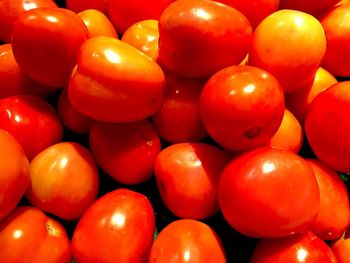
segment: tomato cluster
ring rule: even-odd
[[[1,0],[0,9],[0,262],[48,262],[59,263],[120,262],[124,263],[163,262],[350,263],[350,178],[350,21],[350,3],[345,0],[300,1],[296,0],[156,0],[148,1],[126,0]]]

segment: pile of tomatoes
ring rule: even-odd
[[[349,204],[350,144],[350,2],[337,0],[158,0],[147,1],[133,0],[1,0],[0,5],[0,161],[0,262],[79,262],[214,262],[265,263],[269,262],[350,263],[350,208]]]

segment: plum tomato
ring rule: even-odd
[[[238,65],[244,58],[247,54],[251,44],[252,36],[252,29],[250,24],[246,17],[234,8],[214,1],[204,0],[178,0],[168,6],[162,14],[159,20],[159,61],[165,68],[174,73],[189,77],[208,77],[223,68],[233,65]]]
[[[165,81],[164,73],[158,64],[154,60],[135,48],[115,38],[101,36],[91,38],[84,43],[78,54],[78,62],[77,67],[74,71],[69,84],[68,91],[69,98],[75,108],[79,111],[96,120],[112,122],[130,122],[143,119],[151,115],[159,109],[161,105],[163,97]]]
[[[106,194],[99,199],[87,210],[79,221],[74,231],[72,241],[72,249],[73,257],[77,262],[92,263],[99,262],[110,263],[114,262],[125,263],[142,263],[147,261],[153,240],[155,228],[155,221],[153,207],[147,198],[140,193],[125,189],[118,189]]]
[[[334,254],[338,261],[338,263],[349,263],[350,255],[350,229],[346,232],[345,232],[343,236],[339,239],[332,243],[330,246]]]
[[[210,136],[218,143],[225,148],[236,151],[242,151],[268,144],[278,129],[283,118],[284,110],[284,99],[283,92],[277,80],[269,73],[259,68],[248,66],[232,66],[221,70],[212,76],[204,86],[200,99],[200,112],[205,126]]]
[[[22,148],[13,136],[4,130],[0,129],[0,177],[0,221],[8,215],[17,205],[24,194],[29,184],[30,178],[29,163],[27,158]],[[0,247],[2,247],[1,242],[0,243]],[[2,250],[0,249],[0,255]],[[0,233],[1,236],[1,230]]]
[[[139,184],[149,179],[153,174],[153,167],[156,158],[161,149],[160,141],[159,137],[151,123],[146,119],[140,121],[128,123],[110,123],[96,122],[91,126],[89,137],[90,147],[95,158],[104,171],[115,180],[124,184]]]
[[[210,263],[214,262],[219,263],[226,263],[225,252],[222,246],[220,239],[211,227],[204,223],[199,221],[188,219],[182,219],[174,221],[165,227],[159,234],[153,243],[148,261],[148,263],[161,262],[193,262]]]
[[[0,262],[23,262],[40,263],[44,262],[67,263],[71,263],[71,254],[70,243],[65,229],[59,222],[47,216],[40,210],[36,208],[27,206],[19,206],[10,215],[0,222]]]
[[[35,8],[24,13],[14,22],[12,39],[13,51],[14,56],[21,69],[32,78],[38,82],[48,86],[57,87],[63,87],[67,85],[73,68],[75,66],[77,53],[82,43],[86,41],[88,37],[88,30],[80,17],[72,11],[61,8]]]
[[[320,199],[320,194],[316,179],[312,169],[308,163],[300,156],[288,150],[270,148],[268,147],[262,147],[246,152],[233,159],[225,168],[220,178],[218,192],[220,208],[225,218],[231,226],[239,232],[250,237],[269,238],[273,238],[287,236],[294,233],[307,230],[314,220],[319,209]]]

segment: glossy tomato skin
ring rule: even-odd
[[[112,122],[130,122],[143,119],[151,115],[160,108],[164,90],[164,73],[158,64],[145,54],[131,46],[121,41],[114,38],[101,36],[92,38],[85,42],[78,54],[78,62],[77,67],[73,74],[68,87],[68,95],[74,107],[79,111],[97,120]]]
[[[107,10],[107,0],[66,0],[66,5],[67,9],[69,9],[75,12],[76,13],[78,13],[88,9],[94,9],[102,12],[106,14]]]
[[[136,122],[115,124],[110,123],[96,122],[92,125],[89,136],[90,146],[92,152],[98,163],[107,174],[117,181],[124,184],[137,184],[147,181],[153,174],[153,167],[156,158],[161,149],[160,139],[157,133],[151,123],[147,119]]]
[[[31,9],[42,7],[49,7],[53,8],[57,6],[54,1],[50,0],[2,0],[0,3],[0,40],[6,43],[10,43],[12,34],[13,24],[20,15],[27,11]]]
[[[222,263],[226,263],[225,252],[222,246],[220,238],[216,234],[208,225],[199,221],[187,219],[173,221],[162,230],[154,241],[148,261],[150,263],[173,262],[197,262],[208,263],[213,262]]]
[[[214,1],[204,0],[179,0],[169,5],[162,14],[159,20],[159,60],[162,65],[170,71],[177,74],[189,77],[208,77],[224,67],[239,64],[247,54],[252,40],[252,29],[247,18],[234,8],[219,3]]]
[[[29,184],[30,178],[29,163],[27,158],[22,148],[13,136],[4,130],[0,129],[0,171],[1,169],[0,178],[0,221],[4,218],[13,210],[20,200],[24,194]]]
[[[4,220],[0,222],[0,262],[27,262],[29,261],[35,263],[45,262],[56,263],[67,263],[71,262],[71,257],[70,242],[64,228],[61,224],[47,216],[40,210],[36,208],[27,206],[19,206]]]
[[[348,263],[350,258],[350,241],[349,230],[346,232],[345,232],[343,236],[339,239],[331,244],[330,246],[334,254],[338,261],[338,263]]]
[[[214,146],[203,143],[181,143],[174,144],[162,150],[157,157],[154,170],[158,189],[163,202],[172,213],[181,218],[202,219],[209,217],[218,211],[218,201],[217,192],[218,184],[221,173],[229,159],[225,152]]]
[[[26,73],[32,78],[40,83],[54,87],[62,87],[67,85],[73,68],[76,63],[76,57],[79,47],[88,39],[88,30],[79,16],[71,11],[66,9],[58,8],[38,8],[29,11],[21,15],[14,25],[12,42],[14,55],[17,62],[22,69]]]
[[[209,134],[214,140],[225,148],[236,151],[246,150],[268,144],[280,125],[284,114],[284,99],[283,92],[278,82],[272,75],[265,71],[255,67],[247,66],[231,66],[220,71],[213,75],[204,86],[200,99],[200,112],[205,126]]]
[[[254,251],[250,263],[266,263],[270,262],[279,263],[316,263],[320,262],[325,263],[337,263],[337,260],[331,250],[326,243],[309,231],[293,235],[289,237],[274,239],[264,239],[260,241]]]
[[[152,244],[155,227],[155,223],[154,212],[152,206],[146,197],[139,193],[125,189],[119,189],[108,193],[99,199],[87,210],[79,221],[72,238],[72,250],[74,259],[78,262],[84,262],[88,263],[97,262],[116,262],[124,263],[133,262],[137,263],[146,261]]]
[[[302,158],[291,151],[266,147],[262,147],[245,153],[233,159],[225,168],[220,178],[218,193],[219,199],[219,204],[225,218],[232,227],[241,233],[251,237],[270,238],[287,236],[294,233],[307,230],[315,218],[319,209],[320,199],[320,195],[317,183],[312,169],[308,163]]]
[[[305,132],[311,147],[313,151],[320,160],[335,170],[345,172],[350,172],[350,142],[348,138],[350,131],[350,120],[348,117],[350,113],[350,81],[345,81],[336,84],[316,96],[309,108],[305,122]]]
[[[59,142],[62,140],[63,132],[63,128],[60,120],[54,108],[47,102],[43,99],[28,95],[18,95],[0,99],[0,128],[1,128],[9,132],[16,138],[23,148],[29,160],[33,159],[37,154],[49,146]]]
[[[63,142],[50,146],[36,156],[32,161],[30,167],[31,181],[26,193],[26,197],[32,205],[36,206],[44,211],[49,212],[65,220],[77,220],[84,212],[95,200],[98,192],[98,171],[94,160],[90,152],[85,148],[77,143],[69,142]]]

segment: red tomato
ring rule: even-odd
[[[201,92],[205,83],[205,79],[184,78],[173,74],[168,73],[166,76],[166,83],[164,99],[161,107],[152,117],[153,123],[160,137],[169,142],[174,143],[199,141],[207,136],[207,132],[199,112],[199,101]]]
[[[61,93],[59,97],[57,108],[58,113],[65,127],[77,134],[84,134],[88,133],[93,122],[93,120],[87,116],[77,111],[71,103],[68,97],[68,90],[64,89]]]
[[[149,263],[160,262],[193,262],[210,263],[214,262],[219,263],[226,263],[225,253],[219,238],[213,230],[207,225],[199,221],[187,219],[176,220],[165,227],[159,234],[153,244],[148,261]]]
[[[302,0],[280,0],[280,9],[291,9],[298,10],[312,14],[316,14],[321,11],[329,8],[341,1],[339,0],[306,0],[308,1]]]
[[[214,1],[204,0],[178,0],[168,6],[162,14],[159,20],[159,62],[171,71],[180,75],[191,77],[202,77],[209,76],[221,69],[228,66],[239,64],[247,54],[252,40],[252,29],[249,22],[244,15],[233,8]]]
[[[139,193],[125,189],[119,189],[108,193],[95,202],[84,214],[75,229],[72,240],[72,250],[74,259],[78,262],[90,263],[102,262],[107,263],[112,262],[127,263],[131,262],[136,263],[146,262],[152,244],[155,227],[155,223],[154,212],[151,204],[145,196]]]
[[[163,202],[172,213],[181,218],[202,219],[206,218],[216,213],[218,209],[217,190],[220,175],[225,166],[228,161],[228,156],[220,149],[211,145],[202,143],[182,143],[172,145],[161,151],[156,160],[154,172],[156,177],[157,185],[159,191]]]
[[[70,142],[63,142],[49,147],[36,156],[32,161],[30,169],[31,175],[31,182],[26,193],[26,197],[32,205],[36,206],[44,211],[49,212],[65,220],[77,220],[89,206],[95,201],[98,190],[98,173],[96,165],[90,152],[82,146],[76,143]]]
[[[312,160],[307,160],[314,172],[320,191],[320,207],[316,218],[309,229],[319,237],[324,240],[332,240],[341,237],[341,236],[349,226],[350,220],[350,212],[348,192],[346,186],[338,174],[333,170],[327,167],[316,159]]]
[[[67,8],[77,13],[89,9],[93,9],[98,10],[106,14],[107,10],[107,0],[65,0]]]
[[[311,147],[313,151],[320,160],[337,171],[350,172],[350,142],[349,138],[350,130],[350,81],[345,81],[336,84],[319,94],[313,101],[309,107],[305,122],[305,132]]]
[[[127,28],[133,24],[142,20],[151,19],[158,19],[163,11],[170,3],[174,2],[174,0],[150,0],[146,1],[132,0],[108,0],[107,3],[107,9],[108,15],[118,32],[123,34]]]
[[[308,232],[296,234],[289,237],[274,239],[264,239],[259,242],[254,252],[250,262],[253,263],[269,263],[267,262],[281,263],[338,263],[330,248],[319,238],[309,231]]]
[[[38,8],[26,12],[20,16],[14,24],[12,41],[13,47],[13,52],[16,60],[22,70],[35,80],[48,86],[57,87],[62,87],[67,85],[72,70],[76,63],[76,58],[77,52],[81,45],[88,37],[88,31],[80,17],[71,11],[65,9],[55,8]]]
[[[331,248],[334,254],[338,261],[338,263],[349,263],[350,255],[350,240],[349,229],[348,232],[345,233],[342,238],[339,239],[332,244],[331,243]]]
[[[59,142],[62,140],[63,132],[63,128],[60,120],[55,110],[49,103],[42,99],[37,97],[26,95],[18,95],[0,99],[0,128],[1,128],[9,132],[16,138],[23,148],[29,160],[33,159],[37,154],[49,146]]]
[[[220,71],[213,75],[205,85],[200,98],[200,111],[206,128],[210,136],[217,142],[224,147],[236,151],[240,151],[254,148],[258,146],[267,145],[280,126],[284,112],[284,101],[283,92],[279,84],[275,78],[267,72],[261,69],[249,66],[231,66]]]
[[[24,194],[29,184],[30,177],[29,172],[29,163],[26,157],[24,152],[21,147],[12,135],[5,131],[0,129],[0,176],[0,221],[4,218],[13,210],[20,200]],[[0,243],[0,247],[2,247],[1,242]]]
[[[37,208],[23,206],[21,207],[17,207],[5,220],[0,222],[0,262],[25,262],[40,263],[44,262],[67,263],[71,262],[71,258],[70,243],[66,232],[61,224],[47,216]]]
[[[153,126],[146,120],[136,122],[116,124],[97,122],[92,125],[90,132],[90,145],[92,152],[98,163],[107,174],[117,181],[124,184],[136,184],[141,183],[149,179],[153,173],[153,166],[156,158],[161,149],[160,140]]]
[[[218,193],[219,199],[219,204],[224,216],[228,222],[233,228],[247,236],[264,238],[281,237],[285,236],[308,229],[315,218],[319,209],[320,195],[317,183],[312,169],[306,161],[291,151],[278,149],[267,148],[259,148],[245,153],[235,158],[227,165],[220,178]]]
[[[78,54],[78,65],[72,76],[68,90],[69,97],[74,107],[79,111],[97,120],[113,122],[129,122],[143,119],[151,115],[158,110],[161,105],[164,89],[164,73],[156,62],[135,48],[121,41],[114,38],[101,36],[92,38],[85,42]]]
[[[7,43],[11,43],[11,39],[13,24],[18,17],[25,12],[29,10],[41,7],[53,7],[51,8],[57,7],[54,1],[50,0],[2,0],[0,3],[0,40]]]

